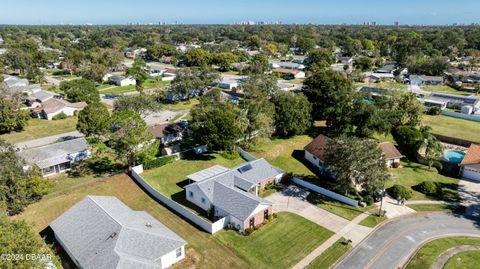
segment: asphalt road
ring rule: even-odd
[[[382,226],[372,233],[358,245],[342,260],[333,268],[340,269],[356,269],[360,268],[367,269],[394,269],[401,268],[408,260],[415,250],[428,240],[449,235],[457,236],[461,235],[474,236],[480,236],[480,218],[472,220],[460,217],[438,213],[423,213],[405,216],[389,222]]]
[[[41,138],[33,140],[26,141],[15,144],[15,147],[19,149],[23,149],[37,147],[53,143],[59,140],[64,139],[70,139],[82,137],[84,136],[83,134],[77,131],[73,131],[73,132],[64,133],[56,135]]]

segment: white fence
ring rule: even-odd
[[[352,199],[336,193],[326,189],[310,183],[294,177],[291,181],[296,184],[321,194],[333,199],[352,206],[358,206],[358,201]]]
[[[143,173],[143,165],[140,165],[133,168],[131,173],[134,180],[139,184],[152,196],[177,213],[189,220],[208,233],[213,234],[224,228],[228,224],[225,218],[223,218],[213,223],[210,222],[197,215],[178,203],[165,196],[156,190],[141,177],[140,174]]]
[[[480,122],[480,116],[478,116],[466,114],[450,111],[443,110],[442,113],[444,115],[457,118],[473,121]]]

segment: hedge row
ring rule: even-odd
[[[173,156],[169,156],[152,159],[145,162],[144,165],[143,164],[145,170],[147,170],[155,168],[160,167],[167,164],[172,162],[176,159],[176,155],[171,155]]]

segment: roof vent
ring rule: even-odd
[[[152,226],[152,224],[148,222],[147,222],[145,226],[149,228],[153,227]]]

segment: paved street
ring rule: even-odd
[[[475,217],[480,219],[480,182],[472,181],[463,179],[459,181],[459,193],[462,199],[462,203],[466,208],[466,215],[469,216]]]
[[[389,222],[382,226],[372,233],[349,253],[342,261],[337,264],[334,268],[339,269],[347,269],[370,268],[374,269],[397,268],[403,266],[418,247],[428,240],[438,237],[452,235],[480,236],[480,219],[472,220],[456,216],[437,213],[424,213],[422,214],[414,214],[401,217]]]
[[[37,147],[53,143],[61,139],[69,139],[82,137],[85,136],[81,133],[77,131],[72,131],[74,132],[65,133],[46,137],[27,141],[15,144],[15,148],[16,147],[20,149],[28,148]]]

